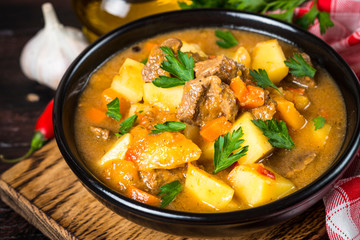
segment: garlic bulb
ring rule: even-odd
[[[88,44],[87,41],[81,31],[71,27],[65,27],[59,23],[51,3],[44,3],[42,6],[42,10],[45,22],[45,27],[41,30],[27,43],[22,51],[20,58],[20,63],[23,73],[29,78],[56,90],[58,84],[67,68],[70,64]]]

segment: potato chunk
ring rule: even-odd
[[[134,135],[134,143],[127,152],[125,159],[133,162],[137,164],[139,170],[164,169],[171,169],[176,168],[185,163],[194,161],[200,158],[201,152],[200,148],[190,140],[188,139],[182,134],[178,132],[167,132],[151,135],[149,135],[146,129],[137,128],[140,130],[138,132],[136,129],[131,132],[137,131],[136,135]]]
[[[200,169],[196,167],[191,164],[188,164],[188,168],[186,176],[185,188],[191,192],[196,198],[198,200],[216,209],[221,209],[227,206],[231,202],[234,192],[234,191],[231,187],[221,180],[216,178],[216,176],[210,174],[205,171]]]
[[[132,143],[133,138],[131,134],[127,133],[117,140],[112,146],[103,156],[100,161],[100,165],[104,165],[107,162],[113,160],[120,159],[124,159],[125,155],[126,152]]]
[[[268,167],[266,167],[262,164],[244,164],[236,167],[229,173],[228,179],[232,187],[235,191],[235,195],[239,200],[243,201],[250,206],[254,207],[274,201],[291,193],[295,190],[295,186],[292,182],[276,173]],[[270,176],[273,175],[274,179]]]
[[[289,69],[284,62],[286,59],[283,52],[281,47],[276,39],[272,39],[274,40],[270,40],[258,43],[253,50],[251,58],[252,60],[252,69],[256,70],[259,69],[265,69],[270,79],[274,84],[278,84],[288,73]]]
[[[179,105],[180,105],[183,94],[184,86],[180,86],[169,88],[164,88],[156,87],[154,84],[150,83],[145,83],[144,86],[144,102],[147,103],[155,105],[159,107],[165,108],[170,111],[175,112]]]
[[[242,47],[239,47],[234,56],[233,59],[234,60],[240,63],[244,64],[245,67],[250,68],[251,66],[251,58],[249,53],[246,48]]]
[[[307,125],[301,133],[302,134],[306,134],[308,137],[309,135],[308,140],[311,141],[311,142],[314,147],[321,148],[325,145],[330,133],[331,127],[331,125],[327,123],[325,123],[323,127],[319,129],[315,130],[315,127],[313,123],[312,122],[308,124]]]
[[[111,86],[112,90],[113,89],[123,96],[128,100],[133,103],[141,101],[143,97],[143,88],[144,82],[141,74],[144,64],[131,59],[127,58],[121,67],[118,74],[114,76]]]
[[[200,54],[198,55],[201,57],[207,58],[208,57],[206,53],[204,53],[200,46],[197,44],[192,43],[188,43],[183,41],[183,44],[180,50],[183,52],[188,52]]]
[[[264,156],[273,149],[272,145],[268,141],[268,137],[264,136],[262,131],[250,121],[254,119],[250,112],[244,112],[234,123],[231,131],[238,129],[241,125],[244,135],[243,134],[244,143],[241,145],[244,146],[249,145],[247,154],[239,159],[238,161],[240,164],[245,163],[254,163],[259,159]]]

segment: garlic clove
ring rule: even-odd
[[[56,15],[52,6],[49,2],[42,5],[42,9],[45,21],[45,27],[36,34],[25,46],[20,57],[20,63],[23,73],[29,78],[47,86],[55,90],[67,68],[70,64],[88,44],[88,43],[81,31],[71,27],[65,27],[58,22]]]

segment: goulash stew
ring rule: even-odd
[[[346,123],[343,99],[336,85],[326,71],[316,66],[305,52],[281,41],[253,33],[235,30],[209,29],[193,29],[165,34],[137,43],[114,56],[93,72],[79,100],[75,116],[75,134],[77,146],[86,163],[100,180],[113,189],[132,199],[151,205],[175,210],[195,212],[208,212],[231,211],[254,207],[268,203],[288,195],[312,182],[324,172],[333,161],[343,141]]]

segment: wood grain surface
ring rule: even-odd
[[[185,238],[161,233],[135,224],[125,219],[108,209],[99,202],[84,188],[63,159],[54,140],[53,140],[30,158],[16,165],[1,175],[0,183],[0,193],[1,199],[39,229],[47,236],[52,239],[156,239],[179,240]],[[284,223],[276,226],[264,232],[241,237],[241,239],[325,239],[325,214],[321,201],[303,214]]]

